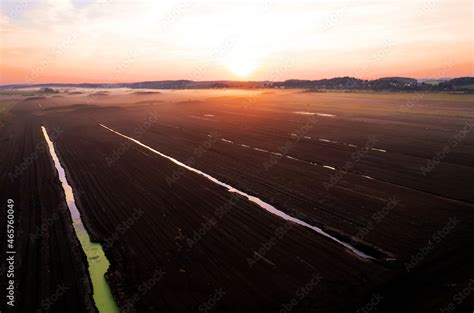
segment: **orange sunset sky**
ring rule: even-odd
[[[317,79],[338,76],[352,76],[369,79],[385,76],[406,76],[418,78],[473,76],[474,0],[391,0],[280,1],[276,0],[212,1],[207,0],[183,1],[41,0],[24,2],[7,0],[1,0],[0,29],[0,84],[60,82],[125,82],[172,79],[209,80],[254,80]]]

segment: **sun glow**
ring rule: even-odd
[[[229,70],[236,75],[240,77],[246,77],[248,76],[255,71],[257,67],[257,63],[256,60],[249,59],[245,58],[236,58],[238,59],[233,59],[228,61],[226,65]]]
[[[346,1],[279,1],[257,0],[248,1],[226,0],[185,1],[181,0],[153,1],[148,0],[130,1],[80,0],[0,1],[0,83],[22,83],[34,79],[34,83],[53,82],[105,82],[180,79],[204,80],[221,79],[283,80],[292,78],[307,79],[329,78],[336,76],[368,76],[360,78],[377,78],[385,76],[430,77],[443,73],[443,77],[458,76],[472,76],[472,32],[464,30],[472,28],[471,1],[442,1],[428,10],[421,10],[424,0],[379,1],[368,0],[359,5],[346,5],[342,11],[339,4]],[[352,27],[366,35],[363,40],[347,31]],[[445,60],[454,60],[448,71],[444,69]],[[41,65],[52,59],[48,66]]]
[[[249,45],[235,47],[233,50],[224,61],[225,67],[229,70],[235,75],[241,77],[247,77],[256,71],[260,67],[264,54],[262,49],[254,45],[248,44]]]

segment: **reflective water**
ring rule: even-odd
[[[112,132],[137,144],[159,155],[188,170],[203,176],[213,182],[226,188],[229,192],[236,193],[246,198],[250,201],[256,204],[267,211],[281,218],[286,220],[308,228],[329,239],[341,245],[351,251],[358,256],[365,259],[374,259],[373,257],[368,255],[354,247],[348,243],[340,240],[327,233],[320,228],[309,224],[303,221],[291,216],[276,208],[270,204],[265,202],[257,197],[250,195],[231,186],[206,173],[185,164],[171,157],[156,150],[134,138],[127,136],[100,123],[100,126]]]
[[[315,112],[299,111],[295,111],[294,114],[305,115],[315,115],[325,117],[332,117],[336,116],[334,114],[322,113]]]
[[[333,117],[336,115],[331,114],[319,113],[317,113],[318,116],[329,117]]]
[[[45,139],[48,145],[50,154],[52,158],[65,194],[66,201],[72,218],[74,230],[87,257],[88,265],[88,269],[93,289],[93,298],[96,306],[100,313],[112,313],[119,312],[118,308],[113,298],[109,287],[105,279],[104,275],[108,269],[110,264],[106,257],[101,245],[98,243],[91,242],[89,235],[82,222],[79,210],[77,209],[72,188],[66,178],[65,171],[60,162],[55,150],[53,143],[50,138],[45,127],[41,126],[42,130]]]

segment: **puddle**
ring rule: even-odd
[[[336,115],[331,114],[321,113],[315,113],[319,116],[326,117],[333,117]]]
[[[245,144],[239,144],[234,142],[230,140],[225,139],[221,139],[221,141],[232,144],[236,144],[242,147],[247,148],[253,149],[253,150],[261,152],[268,153],[275,155],[282,156],[282,154],[280,153],[274,152],[259,148],[250,146]],[[209,134],[208,136],[210,136]],[[290,158],[292,158],[291,156]]]
[[[350,250],[356,255],[364,259],[374,259],[374,257],[370,256],[349,244],[349,243],[342,241],[326,232],[320,228],[309,224],[303,221],[289,215],[267,203],[257,197],[250,195],[231,186],[206,173],[185,164],[144,144],[140,141],[116,131],[100,123],[100,126],[147,149],[171,161],[177,165],[185,168],[188,170],[203,176],[213,182],[226,188],[229,192],[238,194],[246,198],[250,201],[256,204],[266,211],[286,220],[308,228]]]
[[[324,113],[313,112],[301,111],[295,111],[294,114],[305,115],[315,115],[323,117],[333,117],[336,115]]]
[[[353,148],[359,148],[359,146],[353,144],[340,142],[326,139],[320,138],[319,141],[328,143],[339,144]],[[381,152],[388,152],[384,149],[374,148],[370,148],[371,150]]]
[[[210,121],[216,121],[211,118],[202,116],[200,116],[190,115],[189,117],[191,118],[203,120]]]
[[[293,112],[294,114],[305,115],[316,115],[317,113],[312,112],[300,111],[297,111]]]
[[[46,128],[42,126],[42,131],[45,139],[48,145],[50,154],[52,158],[65,194],[66,201],[71,215],[75,232],[79,240],[83,250],[87,257],[89,274],[93,288],[93,299],[97,308],[100,313],[111,313],[120,312],[113,298],[109,287],[105,279],[104,275],[108,269],[110,264],[106,257],[101,245],[98,243],[91,242],[90,238],[82,222],[81,217],[76,205],[73,191],[66,178],[65,171],[60,162],[55,150],[53,143],[48,135]]]

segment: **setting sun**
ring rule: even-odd
[[[261,65],[264,56],[268,55],[268,51],[263,51],[263,47],[258,47],[256,43],[258,38],[252,38],[248,37],[245,43],[237,46],[232,51],[227,57],[225,57],[223,62],[226,68],[232,72],[235,75],[242,78],[247,77],[254,73]]]
[[[257,61],[253,59],[249,58],[238,58],[234,59],[231,59],[226,65],[229,70],[236,75],[240,77],[246,77],[253,73],[257,67]]]

